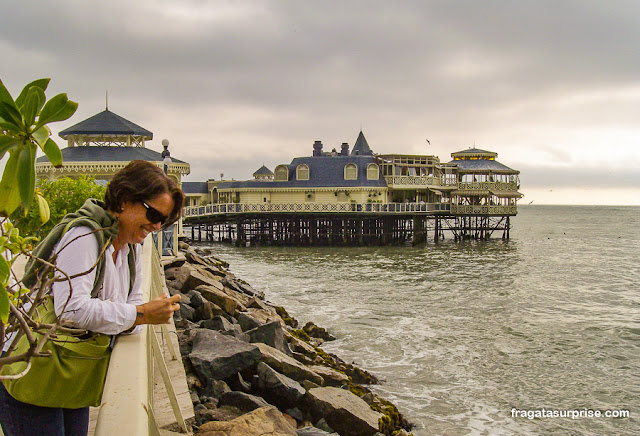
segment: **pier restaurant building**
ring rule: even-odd
[[[496,231],[501,231],[503,239],[509,237],[510,217],[517,214],[517,200],[523,195],[519,193],[519,172],[496,161],[497,153],[475,148],[452,153],[453,160],[444,164],[434,155],[374,154],[361,130],[352,149],[345,143],[329,152],[324,151],[322,141],[314,141],[312,156],[294,158],[290,163],[276,166],[273,172],[264,166],[255,172],[251,181],[212,181],[192,185],[200,187],[200,200],[192,202],[201,204],[185,208],[185,221],[191,225],[193,238],[202,239],[203,229],[207,238],[233,241],[239,244],[256,243],[295,245],[348,245],[423,242],[431,232],[435,241],[445,238],[445,231],[455,239],[487,239]]]

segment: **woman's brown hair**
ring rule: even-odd
[[[179,219],[184,199],[184,194],[173,179],[165,175],[159,167],[149,161],[133,160],[126,167],[116,173],[114,177],[107,185],[105,196],[105,206],[108,211],[119,212],[123,203],[148,201],[160,194],[169,193],[174,201],[174,206],[163,228],[165,228]]]

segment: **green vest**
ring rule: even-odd
[[[25,286],[31,288],[36,284],[41,273],[43,264],[37,258],[55,262],[55,257],[52,253],[55,246],[70,228],[80,226],[90,227],[98,242],[98,261],[95,266],[96,274],[93,288],[91,292],[91,297],[96,298],[102,286],[105,272],[105,258],[104,253],[107,247],[116,239],[118,231],[117,219],[107,212],[102,201],[94,199],[88,199],[80,209],[73,213],[67,214],[34,249],[32,253],[34,257],[28,259],[22,281]],[[135,278],[135,250],[133,244],[129,244],[128,262],[130,275],[130,284],[129,293],[131,292]]]

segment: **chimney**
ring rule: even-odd
[[[313,155],[314,157],[318,156],[322,156],[322,150],[323,146],[321,142],[322,141],[316,140],[313,145]]]
[[[342,143],[341,147],[341,151],[340,155],[343,156],[348,156],[349,154],[349,147],[348,143],[344,142],[346,143]]]

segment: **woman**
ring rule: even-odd
[[[107,186],[104,203],[97,200],[89,199],[80,210],[64,218],[37,247],[34,253],[45,254],[56,253],[56,266],[70,276],[79,275],[72,279],[55,282],[50,288],[56,315],[71,321],[79,328],[108,335],[136,332],[138,325],[167,323],[175,311],[179,310],[180,295],[169,297],[165,295],[144,304],[141,291],[142,273],[140,245],[149,233],[170,225],[179,218],[184,198],[183,191],[154,164],[143,161],[133,161],[117,173]],[[44,435],[86,435],[88,430],[89,406],[73,409],[57,407],[42,407],[15,400],[0,382],[0,421],[5,436]],[[95,232],[96,227],[107,230]],[[28,264],[25,277],[30,273]]]

